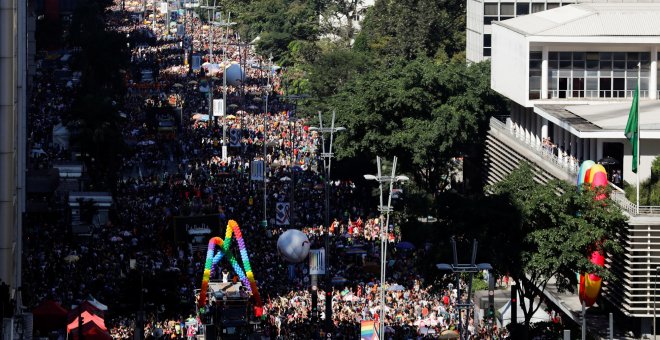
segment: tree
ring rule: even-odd
[[[623,250],[616,236],[624,233],[627,226],[625,217],[618,206],[608,198],[601,200],[595,200],[596,194],[603,193],[606,189],[591,190],[585,189],[577,191],[575,186],[563,181],[555,180],[545,185],[535,182],[531,165],[524,163],[502,181],[488,188],[493,196],[510,203],[518,212],[518,218],[514,215],[509,218],[508,229],[489,231],[495,267],[508,274],[518,283],[516,287],[527,326],[540,305],[534,305],[535,298],[539,297],[551,278],[555,278],[560,291],[573,291],[578,283],[575,272],[585,272],[596,273],[606,280],[614,279],[613,274],[606,268],[597,267],[589,261],[588,255],[599,247],[609,257],[617,257]]]
[[[377,0],[374,5],[368,12],[363,24],[363,28],[356,39],[355,44],[357,49],[370,52],[380,56],[398,56],[410,60],[421,57],[437,58],[441,60],[447,60],[457,55],[461,55],[465,48],[465,12],[464,1],[452,0],[419,0],[403,1]],[[457,60],[464,59],[460,56]]]
[[[484,140],[489,117],[500,109],[504,108],[504,103],[488,86],[488,63],[469,66],[463,62],[437,63],[427,57],[415,60],[393,59],[387,63],[366,68],[364,73],[352,76],[328,102],[328,107],[336,109],[340,125],[346,126],[348,131],[337,136],[339,157],[366,157],[373,158],[377,155],[388,157],[399,156],[402,171],[413,175],[415,181],[420,187],[433,194],[444,190],[451,181],[451,172],[457,164],[451,160],[469,152],[472,145],[479,144]]]

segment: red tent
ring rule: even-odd
[[[114,340],[107,331],[103,329],[93,322],[88,322],[81,327],[83,335],[85,340]],[[79,330],[73,330],[70,334],[74,340],[78,339],[79,335]]]
[[[56,302],[51,300],[45,301],[32,311],[34,319],[33,330],[39,330],[43,335],[53,330],[62,329],[66,326],[67,316],[68,312]]]
[[[84,301],[79,305],[68,313],[67,324],[71,323],[75,319],[81,314],[86,311],[92,314],[102,318],[104,317],[104,312],[99,309],[92,304],[88,301]]]
[[[82,324],[83,326],[89,323],[93,323],[97,325],[101,330],[107,330],[103,318],[90,313],[85,311],[79,316],[83,319],[81,320],[77,317],[73,320],[67,325],[67,333],[77,328]]]

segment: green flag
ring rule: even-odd
[[[638,102],[639,90],[638,86],[635,90],[633,99],[628,118],[627,124],[625,130],[625,135],[632,145],[632,154],[633,156],[632,171],[637,174],[638,162],[638,147],[639,121]]]

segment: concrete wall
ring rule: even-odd
[[[529,84],[528,80],[529,68],[529,45],[525,37],[518,33],[498,25],[492,25],[492,47],[491,70],[491,88],[508,98],[523,106],[527,106],[528,100],[528,92]]]
[[[660,156],[660,143],[656,140],[646,140],[642,139],[640,142],[640,163],[638,167],[640,182],[642,182],[650,177],[651,173],[651,166],[656,157]],[[624,143],[623,175],[624,180],[631,184],[636,185],[636,174],[632,172],[632,145],[626,140],[617,140]]]
[[[483,20],[483,10],[484,8],[482,0],[467,0],[466,34],[466,59],[470,62],[479,62],[483,60],[483,33],[484,29]]]

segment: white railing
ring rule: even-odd
[[[551,149],[544,148],[542,144],[534,141],[528,143],[525,139],[524,133],[519,133],[511,131],[506,125],[506,124],[497,119],[492,117],[490,121],[490,127],[508,135],[517,141],[520,145],[537,154],[548,162],[554,165],[558,169],[567,173],[573,178],[575,178],[579,170],[579,165],[568,157],[560,157],[553,154]]]
[[[567,157],[559,157],[555,155],[549,150],[544,148],[541,144],[534,142],[529,143],[523,139],[527,139],[524,133],[517,133],[510,130],[506,124],[496,118],[492,117],[490,121],[490,128],[502,133],[506,134],[513,138],[519,145],[528,149],[539,155],[545,160],[556,168],[566,172],[575,183],[579,169],[579,163],[567,160]],[[639,206],[639,212],[636,204],[629,201],[626,197],[625,191],[617,186],[609,182],[611,190],[610,198],[620,206],[625,211],[631,215],[660,215],[660,206]]]

